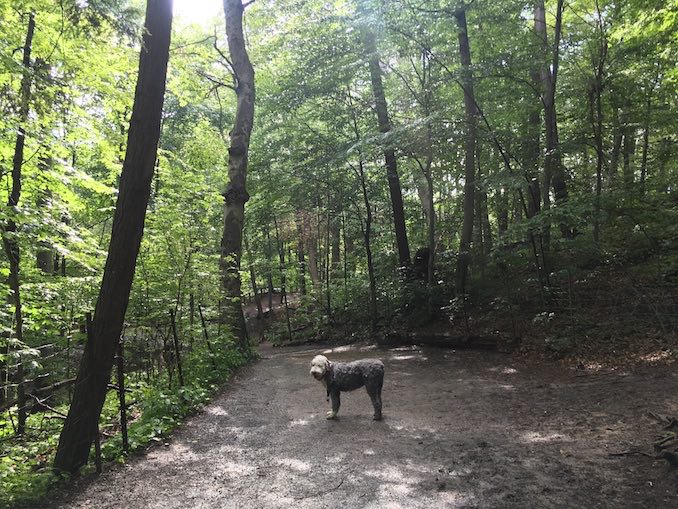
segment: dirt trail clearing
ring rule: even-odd
[[[644,415],[648,411],[678,415],[678,373],[666,367],[635,374],[581,375],[550,368],[527,367],[508,355],[480,352],[409,348],[380,351],[368,346],[352,346],[326,353],[333,360],[349,360],[367,356],[383,358],[387,367],[383,396],[385,421],[374,423],[368,395],[362,390],[344,396],[338,422],[324,420],[327,405],[323,387],[308,375],[309,359],[323,348],[262,349],[263,359],[237,376],[228,390],[178,431],[168,447],[154,448],[146,455],[90,481],[86,480],[48,507],[137,508],[421,508],[474,508],[625,507],[678,508],[678,481],[665,465],[642,456],[609,457],[609,453],[648,444],[659,426]]]

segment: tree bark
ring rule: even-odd
[[[536,103],[530,108],[527,120],[527,127],[523,142],[523,147],[525,170],[525,177],[528,183],[527,191],[527,210],[529,219],[533,217],[541,210],[541,195],[539,177],[540,131],[540,109]],[[533,82],[539,87],[539,73],[533,73]]]
[[[407,235],[401,185],[397,167],[397,161],[394,150],[390,148],[385,148],[384,155],[387,173],[387,178],[392,208],[397,249],[399,258],[400,267],[408,267],[411,261]],[[372,91],[374,97],[379,129],[381,133],[386,134],[391,131],[391,124],[388,112],[388,108],[384,93],[379,54],[377,48],[375,34],[366,27],[364,35],[364,44],[367,55],[371,79]]]
[[[476,185],[475,178],[475,162],[477,127],[477,118],[478,112],[474,95],[472,66],[465,7],[454,12],[458,29],[459,50],[462,67],[462,74],[461,83],[463,84],[466,128],[464,147],[465,154],[464,167],[464,181],[463,219],[456,275],[456,293],[461,294],[466,293],[466,288],[468,269],[471,260],[470,249],[473,231],[475,189]]]
[[[117,343],[121,334],[143,231],[158,145],[171,33],[172,0],[148,0],[138,77],[125,157],[121,174],[119,192],[113,222],[109,251],[95,311],[93,326],[93,340],[86,345],[81,361],[72,402],[61,434],[54,464],[56,469],[74,473],[87,462],[89,450],[96,433],[99,417],[105,399]]]
[[[28,119],[30,107],[32,76],[31,65],[32,44],[35,28],[35,14],[30,12],[22,59],[23,73],[21,83],[18,126],[13,158],[12,175],[12,186],[8,200],[9,218],[1,225],[3,246],[6,255],[8,259],[10,271],[8,281],[11,292],[10,301],[14,308],[14,333],[19,349],[23,349],[23,320],[20,277],[20,249],[16,238],[17,226],[13,216],[17,209],[21,194],[23,160],[25,141],[25,130]],[[18,355],[16,376],[18,416],[17,434],[24,434],[27,417],[25,388],[24,383],[24,368],[21,354]],[[9,353],[9,347],[5,346],[2,353]],[[4,367],[2,371],[9,371],[9,367]],[[3,374],[0,381],[7,376]]]
[[[650,120],[652,103],[651,100],[651,91],[649,91],[646,103],[645,119],[643,129],[643,135],[642,150],[640,172],[640,192],[641,196],[645,194],[647,171],[647,165],[649,145]]]
[[[373,217],[369,196],[362,153],[358,150],[358,164],[357,168],[349,163],[349,165],[355,172],[360,184],[363,200],[366,212],[366,218],[364,223],[359,208],[356,204],[357,211],[366,254],[366,258],[368,271],[370,303],[370,321],[372,330],[376,330],[378,317],[377,310],[377,297],[376,278],[374,268],[371,246],[371,233]],[[352,106],[350,91],[348,97],[351,106],[352,124],[356,143],[361,141],[361,135],[355,111]]]
[[[495,194],[497,214],[497,219],[498,233],[500,237],[508,230],[509,214],[508,191],[505,189],[499,189]]]
[[[273,299],[274,288],[273,281],[273,270],[272,249],[271,245],[270,232],[266,230],[267,243],[265,253],[267,258],[268,268],[267,274],[268,290],[268,311],[271,312],[272,311]]]
[[[254,269],[254,262],[249,246],[246,235],[243,235],[244,244],[249,263],[249,268],[251,283],[253,294],[257,309],[257,318],[262,318],[263,312],[261,302],[261,297],[259,293],[258,286],[256,280],[256,275]]]
[[[623,129],[621,128],[619,116],[619,107],[615,106],[613,108],[613,129],[614,133],[613,144],[610,156],[609,174],[610,180],[615,180],[618,171],[619,161],[619,156],[621,152],[623,137]]]
[[[318,284],[320,279],[318,268],[318,259],[317,230],[311,226],[311,217],[309,213],[304,213],[304,230],[307,234],[306,238],[307,242],[308,264],[308,268],[312,283],[314,285]]]
[[[341,217],[339,213],[335,213],[334,217],[331,220],[331,260],[332,272],[335,277],[337,276],[340,268],[341,260],[340,233],[340,221]]]
[[[253,126],[255,94],[254,71],[247,52],[243,31],[243,16],[244,8],[241,0],[223,0],[227,37],[232,68],[235,75],[237,103],[234,125],[230,133],[230,140],[228,170],[229,183],[223,195],[225,200],[224,211],[224,224],[221,245],[221,255],[220,262],[222,277],[222,285],[225,292],[226,302],[222,310],[222,321],[229,324],[241,350],[245,352],[249,348],[246,326],[242,309],[241,281],[239,272],[242,249],[242,235],[244,223],[244,207],[249,198],[246,188],[246,180],[250,137]]]
[[[306,295],[306,266],[304,250],[304,233],[302,217],[301,216],[302,212],[298,210],[295,215],[295,220],[298,239],[297,242],[297,254],[299,266],[299,291],[302,296]]]
[[[562,17],[564,5],[564,0],[558,0],[557,5],[553,46],[549,47],[546,29],[544,0],[537,0],[535,7],[535,31],[541,40],[546,63],[541,68],[541,77],[543,94],[542,99],[544,108],[545,126],[545,138],[546,150],[543,189],[543,206],[546,210],[550,209],[550,189],[552,185],[556,202],[561,202],[566,200],[568,196],[565,173],[560,150],[557,120],[556,103],[555,103],[559,62],[559,50],[562,26]],[[561,231],[564,237],[572,237],[572,231],[565,225],[561,225]],[[549,236],[548,231],[545,235],[545,242],[548,247]]]
[[[635,147],[636,143],[634,129],[626,123],[623,128],[623,145],[622,149],[623,161],[623,173],[624,183],[627,190],[631,189],[635,180],[635,172],[630,160],[635,152]]]

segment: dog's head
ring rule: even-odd
[[[329,360],[325,356],[321,355],[317,355],[312,359],[311,364],[310,374],[317,380],[322,380],[330,369],[331,364]]]

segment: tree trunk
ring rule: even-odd
[[[651,112],[651,92],[648,92],[648,95],[646,103],[645,120],[643,128],[643,136],[642,149],[640,173],[640,192],[641,196],[645,194],[645,190],[647,173],[647,164],[649,145],[650,118]]]
[[[602,187],[602,176],[604,156],[602,133],[603,125],[602,102],[601,98],[602,86],[602,64],[601,62],[600,74],[596,74],[601,80],[597,79],[591,94],[591,121],[594,134],[594,139],[596,150],[596,172],[595,203],[593,233],[593,238],[598,243],[600,234],[600,214]]]
[[[475,165],[477,118],[478,113],[474,95],[470,48],[465,9],[459,9],[455,13],[458,29],[459,50],[462,67],[462,81],[464,92],[464,100],[466,129],[464,147],[465,154],[464,167],[464,181],[463,220],[456,274],[456,293],[461,294],[466,293],[467,274],[470,263],[470,247],[472,239],[474,218],[475,178]]]
[[[634,170],[631,164],[631,160],[632,156],[635,152],[635,135],[633,127],[625,124],[623,128],[624,133],[623,136],[623,146],[622,150],[623,154],[623,173],[624,183],[627,190],[631,189],[635,180]]]
[[[246,180],[250,135],[253,127],[255,96],[254,71],[248,56],[243,33],[243,16],[244,8],[241,0],[223,0],[227,37],[232,68],[235,75],[237,103],[234,124],[230,134],[230,140],[228,170],[229,183],[225,192],[224,219],[220,264],[222,277],[222,284],[226,297],[226,301],[221,320],[230,325],[242,351],[249,350],[248,337],[242,307],[241,282],[239,273],[242,250],[242,235],[244,223],[244,207],[249,198],[246,188]]]
[[[122,171],[107,260],[95,311],[93,326],[93,340],[86,345],[81,361],[72,402],[62,430],[54,464],[57,469],[74,473],[87,462],[89,450],[96,432],[100,413],[105,399],[116,347],[121,334],[143,231],[158,145],[170,41],[172,14],[172,0],[148,0],[138,77],[125,157]]]
[[[369,282],[370,308],[370,320],[372,330],[376,330],[378,317],[377,310],[377,297],[376,280],[373,262],[371,246],[371,232],[373,217],[370,203],[362,154],[358,150],[358,164],[357,168],[349,164],[358,177],[361,188],[363,200],[366,212],[366,219],[364,224],[358,206],[356,206],[365,248]],[[360,142],[361,136],[355,111],[352,104],[350,90],[348,96],[352,117],[352,125],[356,143]]]
[[[307,234],[308,268],[312,283],[314,285],[318,284],[320,278],[318,270],[318,255],[317,242],[316,229],[312,228],[310,214],[306,213],[304,215],[304,230]]]
[[[672,154],[671,151],[671,142],[670,138],[663,138],[660,144],[657,158],[658,162],[657,185],[657,192],[664,193],[668,192],[668,187],[669,183],[667,179],[667,164],[671,159]]]
[[[23,333],[23,320],[20,278],[20,249],[16,238],[17,226],[12,214],[17,211],[21,194],[22,172],[24,158],[25,130],[29,115],[32,82],[31,59],[32,44],[35,28],[35,15],[31,12],[29,17],[22,61],[23,73],[21,84],[18,126],[13,158],[12,175],[12,187],[8,199],[9,219],[1,226],[3,247],[9,263],[10,271],[8,281],[11,292],[10,302],[14,307],[14,333],[19,349],[23,349],[24,342]],[[25,431],[27,414],[24,381],[24,368],[21,353],[18,354],[16,375],[18,416],[17,434],[22,435]],[[5,346],[2,353],[9,353],[9,347]],[[9,371],[9,367],[4,367],[2,371]],[[6,378],[3,372],[2,378]]]
[[[523,147],[525,170],[525,177],[528,184],[527,191],[527,207],[528,217],[532,218],[540,211],[541,205],[541,195],[539,178],[540,130],[540,110],[535,100],[535,104],[531,106],[527,121],[527,128],[523,143]],[[533,74],[533,81],[539,86],[539,73]]]
[[[244,244],[249,263],[249,270],[254,299],[256,304],[257,310],[257,318],[261,318],[263,314],[261,303],[261,296],[260,296],[256,280],[256,275],[254,269],[254,261],[251,253],[246,235],[243,235]]]
[[[563,8],[564,0],[558,0],[557,5],[553,47],[549,47],[546,29],[544,0],[537,0],[535,7],[535,32],[541,40],[544,54],[547,58],[541,70],[545,124],[545,134],[546,150],[543,188],[543,205],[545,210],[550,209],[550,189],[552,185],[556,202],[561,202],[567,199],[568,193],[565,178],[565,170],[563,166],[560,150],[555,101],[559,60],[559,50],[561,34]],[[565,237],[572,237],[571,231],[566,225],[561,225],[561,231]],[[545,242],[547,246],[550,235],[546,231],[545,236]]]
[[[482,190],[480,194],[481,206],[481,223],[483,231],[483,237],[484,253],[486,257],[491,253],[493,246],[492,230],[489,218],[487,191]]]
[[[618,172],[619,158],[621,151],[623,136],[623,129],[621,128],[619,116],[619,107],[614,106],[613,109],[613,124],[614,136],[612,150],[610,156],[610,163],[609,170],[610,180],[614,180]]]
[[[406,228],[400,179],[397,169],[397,162],[393,148],[385,148],[384,153],[388,184],[392,208],[396,241],[400,267],[408,267],[411,261]],[[364,37],[364,44],[368,59],[373,94],[380,132],[387,135],[391,130],[391,124],[384,92],[380,64],[380,59],[376,44],[375,34],[366,27]]]
[[[284,253],[284,245],[280,238],[278,224],[274,214],[273,218],[275,230],[276,244],[279,257],[281,280],[281,299],[284,304],[285,313],[288,335],[288,339],[292,342],[292,333],[286,286],[286,273]]]
[[[598,3],[596,3],[597,27],[600,34],[600,40],[598,50],[598,54],[594,61],[594,74],[592,88],[590,92],[590,119],[593,131],[596,151],[596,182],[595,191],[593,237],[596,242],[600,239],[600,215],[603,171],[603,167],[605,156],[603,145],[603,120],[602,95],[604,84],[604,75],[605,63],[607,55],[608,47],[603,18]]]
[[[298,210],[295,215],[295,219],[298,238],[297,249],[297,254],[299,265],[299,291],[302,296],[306,295],[306,266],[304,250],[304,233],[302,217],[301,216],[302,212]]]
[[[501,236],[507,231],[508,227],[509,214],[508,191],[505,189],[499,189],[495,195],[496,199],[497,219],[497,223],[499,236]]]
[[[331,221],[331,260],[332,272],[335,277],[339,274],[341,259],[340,232],[340,220],[341,216],[336,212]]]
[[[267,245],[266,246],[266,254],[268,266],[267,276],[268,288],[268,311],[271,312],[272,311],[273,299],[274,288],[273,281],[273,269],[272,250],[271,245],[270,232],[266,230]]]
[[[364,227],[361,220],[361,226],[366,253],[366,257],[368,272],[370,295],[370,320],[372,330],[376,330],[377,322],[377,318],[376,279],[373,262],[371,246],[371,232],[373,217],[366,184],[363,161],[360,158],[358,167],[360,181],[364,204],[366,209],[366,218]]]

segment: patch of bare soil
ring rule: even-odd
[[[678,478],[664,463],[641,455],[610,456],[614,453],[648,446],[661,428],[646,412],[678,416],[678,372],[667,366],[630,373],[587,374],[552,366],[546,367],[500,353],[411,348],[379,350],[371,346],[352,345],[325,353],[333,360],[350,360],[366,356],[383,358],[387,368],[383,394],[385,421],[373,422],[369,400],[363,389],[343,396],[339,421],[325,421],[325,389],[308,375],[310,358],[324,350],[320,347],[272,348],[262,346],[262,360],[239,374],[227,391],[177,431],[169,446],[151,449],[147,455],[95,478],[83,480],[45,506],[51,508],[285,508],[433,508],[678,507]]]

